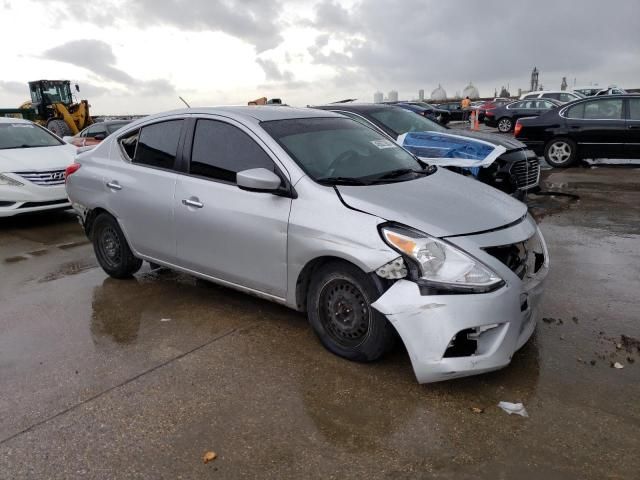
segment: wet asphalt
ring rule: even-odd
[[[0,479],[134,478],[139,479],[261,478],[518,479],[636,479],[640,473],[640,352],[630,339],[640,339],[640,167],[602,167],[544,171],[543,190],[579,196],[532,195],[527,200],[549,244],[551,263],[540,323],[532,340],[515,355],[509,368],[490,374],[431,385],[417,385],[406,352],[400,349],[375,364],[350,363],[325,351],[311,332],[303,315],[258,299],[163,269],[151,271],[148,265],[131,281],[109,279],[97,265],[93,252],[71,212],[0,220]],[[508,415],[496,407],[498,401],[523,402],[530,418]],[[202,455],[214,450],[218,459],[204,465]],[[616,361],[625,368],[611,368]]]

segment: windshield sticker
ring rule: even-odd
[[[380,140],[372,140],[371,143],[377,147],[379,149],[381,149],[394,148],[395,146],[392,142],[387,140],[382,139]]]

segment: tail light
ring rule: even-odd
[[[514,136],[518,137],[522,129],[522,125],[519,120],[517,120],[514,129]]]
[[[495,109],[489,109],[491,110],[486,110],[485,112],[485,116],[494,116],[494,112],[493,110]]]
[[[65,184],[66,182],[68,177],[80,169],[81,165],[82,164],[77,163],[73,163],[65,168]]]

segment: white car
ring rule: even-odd
[[[586,96],[574,91],[559,91],[546,90],[544,91],[538,91],[526,93],[520,96],[520,100],[529,99],[544,98],[548,98],[557,100],[561,102],[566,103],[583,98]]]
[[[66,143],[44,128],[27,120],[0,117],[0,217],[7,217],[25,213],[54,209],[63,209],[71,206],[65,191],[65,168],[74,162],[76,148]]]

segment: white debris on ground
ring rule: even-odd
[[[502,401],[497,406],[510,415],[513,414],[520,415],[520,416],[528,418],[529,416],[523,404],[521,403],[514,403]]]

